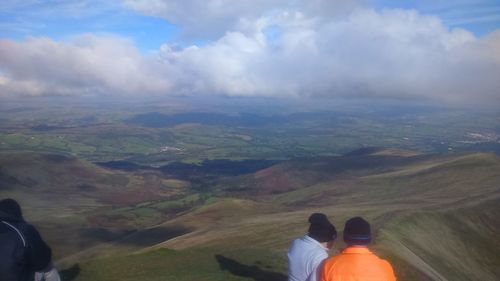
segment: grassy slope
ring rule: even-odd
[[[437,280],[497,280],[500,275],[500,271],[497,265],[500,263],[498,252],[500,248],[500,242],[497,231],[500,227],[499,217],[500,213],[499,205],[500,199],[498,198],[473,207],[443,212],[420,212],[404,216],[392,222],[381,234],[383,242],[392,254],[406,261],[423,272]]]
[[[273,274],[277,272],[286,273],[285,251],[291,240],[303,234],[307,226],[306,219],[311,212],[320,211],[326,213],[339,229],[349,217],[362,215],[371,221],[378,240],[374,247],[375,251],[392,262],[400,280],[497,280],[500,275],[496,266],[499,262],[497,251],[500,245],[497,236],[499,208],[500,159],[492,154],[472,154],[463,156],[429,157],[420,157],[415,161],[404,161],[382,170],[349,173],[336,177],[327,177],[323,180],[314,179],[311,185],[304,182],[304,188],[277,195],[264,195],[246,199],[222,199],[167,222],[161,226],[183,225],[194,231],[129,255],[124,253],[104,260],[91,260],[79,265],[79,274],[74,276],[77,280],[114,280],[126,273],[125,279],[144,280],[264,280],[277,280],[283,276]],[[213,259],[218,252],[230,256],[232,261],[226,263],[238,269],[229,272],[221,271],[220,263]],[[336,254],[343,245],[339,241],[331,253]],[[254,254],[268,258],[252,262]],[[265,270],[272,260],[272,270]],[[173,253],[163,248],[177,249]],[[288,173],[296,172],[290,166]]]
[[[183,195],[187,184],[176,180],[166,180],[154,174],[134,174],[113,171],[96,166],[89,162],[74,157],[50,154],[1,152],[0,157],[0,198],[12,197],[18,200],[22,206],[26,218],[39,227],[48,241],[53,247],[58,258],[71,254],[107,241],[121,237],[129,231],[163,221],[163,216],[170,206],[154,206],[150,208],[136,208],[137,214],[122,210],[121,206],[133,206],[145,201],[160,201]],[[126,222],[117,223],[119,217]],[[137,215],[142,219],[134,219]]]
[[[286,270],[280,261],[284,258],[278,253],[256,249],[251,249],[240,251],[235,251],[230,249],[199,248],[190,250],[178,251],[162,249],[141,254],[100,259],[75,265],[62,273],[67,279],[82,280],[177,280],[181,281],[216,280],[266,280],[286,281],[286,275],[279,273]]]

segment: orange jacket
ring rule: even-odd
[[[396,281],[396,279],[391,265],[386,261],[378,257],[365,247],[352,247],[352,246],[343,250],[340,255],[328,258],[325,262],[322,270],[321,281]]]

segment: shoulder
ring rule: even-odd
[[[29,225],[24,222],[14,221],[9,221],[5,220],[0,223],[0,228],[2,232],[15,233],[16,236],[21,236],[24,241],[27,232],[29,232]]]
[[[392,268],[391,264],[386,259],[380,258],[381,257],[374,255],[376,254],[373,254],[374,258],[376,258],[381,266],[387,268]]]
[[[26,222],[17,222],[14,224],[13,225],[20,230],[23,235],[27,236],[31,236],[35,235],[35,236],[39,235],[39,233],[36,228],[32,225]]]
[[[290,250],[310,251],[315,251],[319,249],[322,249],[320,244],[316,242],[314,242],[311,237],[310,239],[308,236],[303,236],[305,237],[298,238],[293,241],[289,249]]]
[[[290,247],[291,248],[299,246],[302,242],[303,244],[302,238],[298,238],[294,240],[293,240]]]
[[[339,255],[330,257],[324,261],[321,271],[322,281],[327,280],[331,280],[331,277],[334,271],[336,271],[336,267],[338,267],[338,263],[341,258],[341,254]]]
[[[303,247],[303,243],[300,238],[294,240],[288,250],[289,255],[291,253],[293,253],[299,251]]]
[[[380,259],[381,264],[386,270],[390,270],[392,272],[393,270],[392,265],[388,261],[384,259]]]
[[[26,241],[26,243],[29,248],[33,248],[42,249],[49,248],[43,240],[38,230],[32,225],[26,222],[20,222],[15,225],[21,233],[23,237]]]
[[[325,260],[324,265],[325,268],[330,268],[332,267],[342,259],[342,254],[338,254],[340,255],[332,256],[330,257]]]
[[[319,248],[312,251],[310,252],[311,258],[312,259],[316,261],[316,263],[319,263],[325,261],[327,258],[328,260],[328,253],[324,250]]]
[[[14,241],[24,242],[24,236],[17,226],[16,226],[11,222],[2,221],[1,223],[0,221],[0,236],[1,234],[0,241],[2,242],[10,244]]]
[[[312,242],[304,238],[300,238],[293,241],[288,251],[288,255],[295,255],[303,257],[307,257],[309,260],[312,259],[317,260],[315,259],[323,260],[328,257],[328,253],[320,244]]]
[[[380,263],[380,265],[382,268],[384,272],[388,279],[389,280],[396,280],[393,268],[389,261],[388,261],[384,259],[379,259]]]

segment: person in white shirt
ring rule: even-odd
[[[291,246],[288,251],[288,281],[318,281],[320,277],[321,265],[328,256],[328,252],[332,247],[337,234],[335,227],[329,221],[325,214],[319,213],[313,213],[309,218],[309,222],[310,224],[308,232],[306,235],[293,241]]]

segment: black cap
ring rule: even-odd
[[[344,232],[344,240],[347,244],[354,245],[365,245],[371,243],[371,229],[370,225],[367,221],[360,217],[355,217],[348,220],[345,225]]]
[[[335,240],[337,236],[337,233],[335,228],[328,219],[325,214],[319,213],[313,213],[309,218],[310,227],[309,228],[308,235],[312,238],[316,240],[321,243]]]

